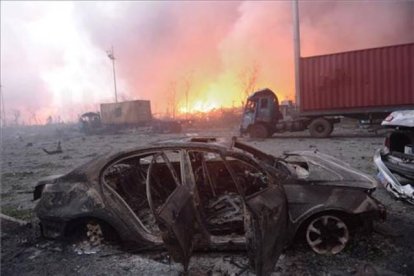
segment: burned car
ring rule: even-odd
[[[133,241],[143,249],[166,247],[175,261],[181,262],[186,269],[192,250],[221,249],[225,250],[247,248],[251,264],[259,275],[270,273],[282,249],[300,233],[304,235],[307,242],[315,252],[323,254],[335,254],[341,251],[348,242],[353,225],[366,224],[385,217],[385,208],[371,196],[376,186],[374,179],[329,156],[313,152],[300,152],[288,153],[282,158],[274,157],[236,139],[224,142],[214,138],[196,138],[184,141],[168,142],[99,157],[63,176],[51,177],[38,183],[34,192],[34,199],[40,199],[35,209],[40,220],[44,236],[52,238],[64,237],[76,228],[84,228],[88,236],[105,235],[106,229],[111,229],[124,241]],[[97,224],[103,230],[91,231]]]
[[[382,122],[382,126],[392,129],[392,132],[388,133],[385,138],[384,147],[376,151],[374,158],[374,162],[379,171],[378,178],[383,184],[387,190],[397,198],[404,200],[414,205],[414,110],[406,110],[404,111],[396,111],[392,113]]]

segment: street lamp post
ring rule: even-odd
[[[115,59],[113,47],[111,47],[111,51],[108,51],[107,53],[108,57],[112,60],[113,70],[114,86],[115,97],[115,101],[116,103],[118,102],[117,97],[117,91],[116,82],[115,65]]]
[[[300,34],[299,17],[299,13],[298,0],[294,0],[293,2],[292,0],[292,7],[293,27],[294,49],[295,71],[295,101],[297,108],[299,108],[301,103],[300,102],[300,54]]]

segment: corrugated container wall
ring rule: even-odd
[[[151,120],[151,112],[150,101],[142,100],[138,100],[134,101],[131,101],[115,103],[111,103],[101,104],[101,119],[104,124],[112,124],[116,125],[125,124],[139,124],[147,122]]]
[[[414,43],[408,44],[346,52],[320,56],[301,58],[300,67],[301,111],[305,112],[335,110],[342,110],[380,108],[399,107],[414,105]]]

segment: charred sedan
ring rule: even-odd
[[[331,157],[317,153],[306,152],[286,154],[283,158],[275,158],[235,139],[228,142],[200,138],[187,141],[165,143],[99,157],[63,176],[52,177],[39,182],[35,189],[34,198],[40,199],[35,210],[40,219],[44,236],[52,238],[63,237],[80,228],[87,230],[97,225],[103,229],[95,232],[98,236],[113,231],[124,241],[133,241],[144,249],[165,246],[176,261],[187,267],[193,249],[238,249],[247,248],[251,263],[258,274],[267,274],[271,271],[283,247],[302,230],[308,243],[316,253],[333,254],[340,252],[348,242],[351,227],[360,223],[368,224],[373,220],[385,217],[385,209],[370,195],[375,189],[375,180],[366,175]]]
[[[269,274],[285,244],[288,221],[287,202],[283,187],[273,172],[267,169],[253,158],[243,153],[217,145],[202,143],[166,143],[105,156],[95,159],[64,176],[42,180],[35,188],[34,199],[40,198],[35,210],[40,219],[44,236],[52,238],[62,237],[69,234],[80,227],[95,241],[108,230],[114,230],[123,241],[131,241],[144,249],[165,246],[175,260],[187,267],[193,249],[240,249],[248,245],[250,260],[259,275]],[[95,231],[96,225],[102,226],[102,231]]]

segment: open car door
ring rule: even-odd
[[[246,242],[250,264],[254,267],[257,275],[269,275],[272,271],[286,243],[288,218],[287,201],[283,189],[277,186],[272,186],[244,198],[247,211],[245,212],[246,238]]]
[[[272,271],[287,241],[288,213],[288,208],[287,201],[283,186],[276,184],[275,178],[259,168],[257,164],[249,163],[239,160],[230,160],[226,157],[238,190],[242,197],[245,207],[244,215],[247,252],[249,257],[250,265],[254,268],[257,275],[269,275]]]
[[[193,240],[195,220],[195,211],[193,199],[192,186],[187,184],[186,181],[181,181],[168,157],[163,151],[154,156],[149,166],[146,185],[147,187],[147,196],[150,207],[161,232],[162,238],[166,247],[174,261],[182,263],[186,272],[187,270],[193,247]],[[152,181],[154,171],[156,166],[164,166],[162,170],[168,170],[170,174],[169,180],[173,181],[175,186],[171,194],[165,199],[156,198],[154,184]],[[183,163],[184,157],[184,153],[180,150],[180,174],[185,176]],[[162,163],[157,163],[157,159],[161,159]],[[163,182],[162,184],[168,184]]]

